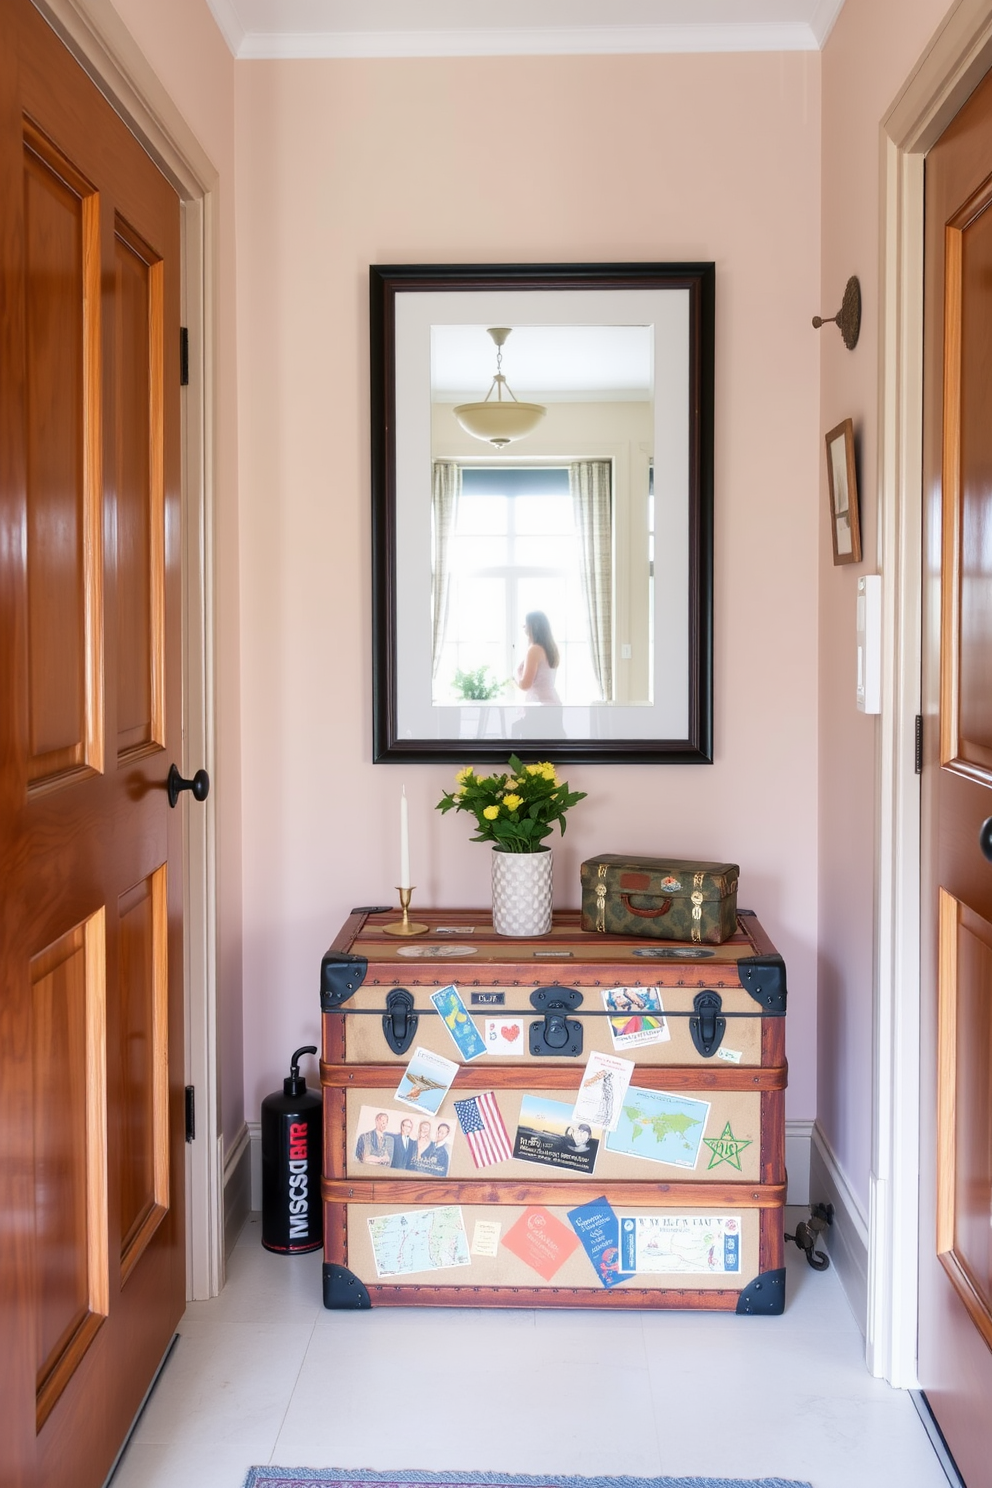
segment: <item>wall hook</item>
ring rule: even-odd
[[[818,330],[823,324],[836,323],[841,332],[846,347],[851,351],[856,347],[859,336],[861,320],[861,292],[859,279],[853,275],[847,282],[841,307],[835,316],[827,318],[814,316],[811,324]]]

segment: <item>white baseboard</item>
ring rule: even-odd
[[[785,1122],[786,1165],[788,1176],[787,1204],[807,1207],[810,1202],[811,1152],[814,1122],[797,1120]],[[260,1211],[262,1202],[261,1187],[261,1122],[248,1122],[245,1129],[250,1143],[250,1203],[252,1211]]]
[[[785,1156],[788,1179],[786,1203],[792,1206],[808,1207],[810,1203],[810,1172],[812,1139],[814,1123],[809,1120],[787,1120],[785,1124]]]
[[[249,1210],[252,1206],[251,1175],[253,1145],[249,1127],[246,1122],[225,1157],[223,1170],[224,1216],[224,1253],[228,1256],[248,1216]]]
[[[246,1128],[250,1141],[250,1206],[252,1212],[260,1212],[262,1207],[262,1171],[261,1148],[261,1122],[246,1122]]]
[[[868,1297],[868,1227],[867,1218],[820,1127],[816,1123],[813,1130],[810,1164],[810,1194],[812,1203],[833,1204],[834,1213],[832,1225],[820,1237],[835,1267],[862,1335],[866,1333]]]

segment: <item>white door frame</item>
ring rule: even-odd
[[[203,765],[214,775],[213,475],[213,323],[217,172],[109,0],[32,0],[110,103],[126,122],[178,192],[182,205],[182,314],[190,339],[189,384],[183,396],[183,759],[176,762],[187,776]],[[213,791],[202,809],[185,806],[184,862],[186,1082],[196,1089],[196,1140],[186,1147],[186,1212],[187,1296],[198,1299],[218,1294],[224,1282],[223,1139],[220,1132],[216,1016],[216,820]]]
[[[881,126],[881,232],[879,379],[879,558],[883,581],[883,697],[879,759],[879,805],[876,834],[876,988],[874,1028],[873,1161],[870,1210],[867,1357],[871,1372],[901,1387],[916,1388],[919,1187],[920,1051],[920,790],[915,768],[915,715],[921,711],[922,565],[923,216],[924,157],[992,64],[992,8],[988,0],[958,0],[887,114]]]

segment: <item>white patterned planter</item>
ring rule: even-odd
[[[494,931],[501,935],[519,937],[541,936],[550,932],[552,921],[552,878],[553,858],[550,849],[545,848],[533,853],[506,852],[494,847],[492,851],[492,910]]]

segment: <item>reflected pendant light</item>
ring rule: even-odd
[[[501,371],[502,348],[512,328],[499,327],[487,329],[497,349],[496,372],[485,400],[456,406],[453,412],[460,425],[467,433],[500,449],[509,443],[533,433],[546,412],[545,406],[517,400]],[[510,396],[504,399],[504,391]]]

